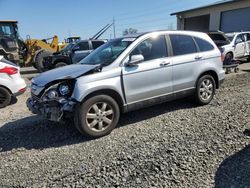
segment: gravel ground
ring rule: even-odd
[[[195,106],[190,100],[182,100],[160,105],[123,115],[117,128],[108,136],[94,140],[89,140],[81,136],[72,125],[58,125],[33,115],[26,109],[25,102],[29,93],[20,96],[17,103],[6,108],[0,110],[0,187],[99,187],[250,187],[250,149],[248,133],[245,129],[250,127],[250,73],[228,76],[223,86],[217,93],[215,98],[210,105],[199,107]]]

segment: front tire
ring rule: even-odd
[[[6,89],[2,87],[0,87],[0,108],[3,108],[9,105],[11,101],[11,93]]]
[[[205,75],[201,77],[200,77],[197,83],[195,94],[195,98],[196,102],[200,105],[205,105],[210,103],[214,96],[215,92],[216,86],[214,78],[210,75]]]
[[[233,55],[231,53],[227,53],[224,60],[223,64],[227,65],[231,64],[231,63],[233,59]]]
[[[58,62],[57,64],[56,62],[55,68],[59,68],[65,66],[67,66],[67,63],[63,62]]]
[[[44,51],[40,51],[37,55],[35,60],[35,64],[34,66],[39,72],[43,72],[45,71],[44,67],[43,62],[44,57],[47,57],[51,55],[52,53],[48,51],[42,50]]]
[[[250,62],[250,54],[247,59],[247,62]]]
[[[78,107],[76,112],[75,123],[76,127],[83,135],[96,138],[104,136],[110,133],[116,126],[119,120],[120,115],[120,111],[119,107],[117,103],[112,97],[105,95],[98,95],[88,99]]]

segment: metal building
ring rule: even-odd
[[[182,30],[188,30],[203,31],[203,32],[216,30],[220,30],[224,32],[248,31],[250,31],[250,0],[223,0],[209,5],[196,8],[182,11],[173,13],[170,15],[176,15],[177,19],[177,29]]]

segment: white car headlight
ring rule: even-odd
[[[64,96],[70,93],[70,87],[66,84],[60,84],[59,87],[59,91],[62,96]]]

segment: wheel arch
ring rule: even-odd
[[[208,70],[204,72],[199,75],[196,81],[195,86],[196,88],[199,79],[203,76],[206,75],[210,75],[214,78],[216,86],[216,89],[219,89],[219,78],[217,73],[215,72],[217,71],[212,70]]]
[[[226,57],[227,54],[231,54],[232,56],[232,58],[234,58],[234,54],[233,51],[228,51],[225,55]]]
[[[101,95],[106,95],[112,97],[117,103],[121,111],[123,111],[124,102],[122,98],[118,92],[112,89],[103,89],[95,91],[94,91],[86,95],[81,101],[81,103],[82,103],[88,99],[94,96]]]
[[[1,87],[9,91],[11,95],[13,94],[11,90],[5,86],[1,85],[0,84],[0,89]]]

